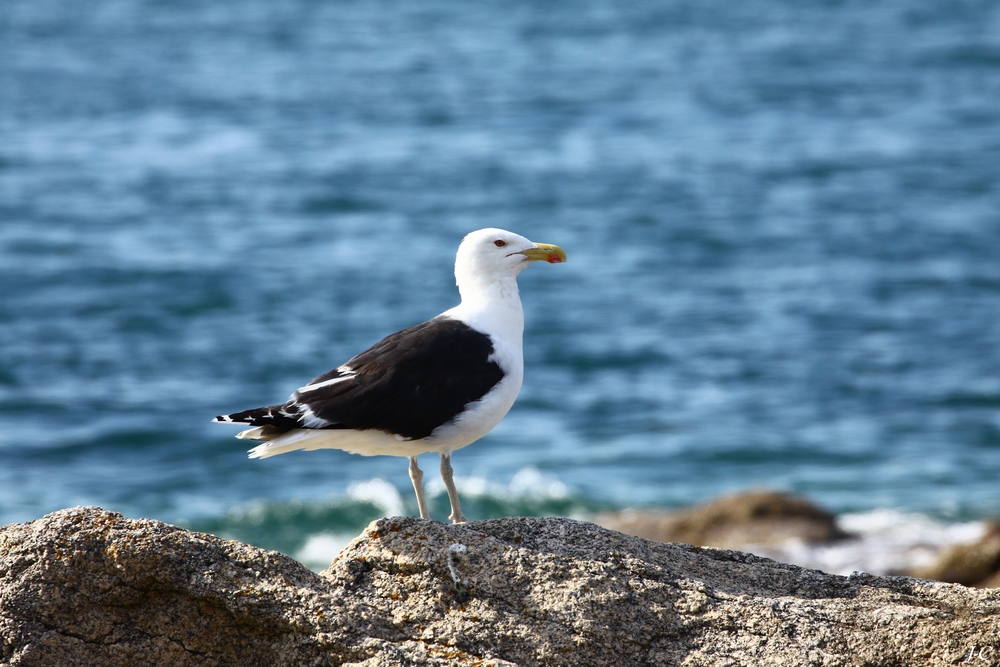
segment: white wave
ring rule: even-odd
[[[455,482],[461,497],[475,497],[492,496],[500,499],[511,500],[522,498],[537,500],[566,498],[569,494],[569,488],[556,477],[543,473],[533,466],[528,466],[518,470],[507,484],[496,483],[480,476],[456,477]],[[425,485],[429,495],[435,495],[446,492],[443,481],[439,479],[432,479]]]
[[[534,499],[563,499],[569,495],[569,489],[564,483],[554,476],[546,475],[533,466],[529,466],[521,469],[513,476],[507,488],[508,493],[515,497],[526,497]]]
[[[309,537],[304,545],[291,556],[312,570],[319,571],[327,568],[333,560],[357,535],[353,533],[319,533]]]
[[[387,516],[397,516],[405,514],[404,503],[401,493],[393,484],[380,478],[375,478],[367,481],[353,483],[348,487],[346,495],[352,500],[363,502],[368,502],[374,505]]]
[[[866,512],[845,514],[838,517],[838,526],[857,537],[825,545],[806,544],[800,541],[791,541],[781,545],[747,545],[744,550],[781,561],[836,574],[846,575],[856,571],[880,575],[901,574],[933,563],[942,550],[954,544],[971,543],[982,537],[986,528],[982,522],[947,523],[922,514],[907,513],[892,509],[877,509]]]

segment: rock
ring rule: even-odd
[[[240,665],[678,665],[949,665],[962,662],[971,652],[1000,651],[1000,593],[901,577],[833,576],[737,552],[652,542],[604,529],[589,523],[557,518],[507,518],[454,526],[408,517],[375,521],[320,575],[279,554],[148,520],[133,520],[95,507],[59,511],[34,522],[0,527],[0,663],[11,665]]]
[[[994,589],[1000,589],[1000,570],[985,579],[977,582],[973,585],[977,588]]]
[[[918,577],[985,588],[1000,588],[1000,523],[993,521],[987,523],[987,528],[983,536],[975,543],[953,545],[945,549],[932,565],[917,570],[913,574]]]
[[[29,524],[11,524],[0,529],[0,663],[14,665],[153,665],[282,664],[282,653],[315,642],[313,617],[321,606],[310,592],[324,587],[318,576],[285,556],[205,534],[193,533],[155,521],[129,519],[96,507],[61,510]]]
[[[824,543],[849,537],[836,526],[835,516],[804,498],[776,491],[761,490],[722,497],[688,509],[673,512],[628,510],[598,515],[593,519],[595,523],[610,529],[661,542],[675,542],[732,549],[755,545],[777,545],[793,540],[815,543]]]

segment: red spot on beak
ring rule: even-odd
[[[550,253],[547,258],[547,263],[561,263],[563,260],[559,255],[554,253]]]

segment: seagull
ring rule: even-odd
[[[453,477],[451,453],[480,439],[500,422],[514,403],[523,381],[522,341],[524,318],[516,278],[532,262],[565,263],[567,254],[558,246],[534,242],[511,232],[490,227],[467,234],[458,248],[455,266],[456,281],[461,298],[460,304],[425,322],[396,332],[334,369],[298,388],[285,403],[214,417],[214,422],[252,425],[235,437],[264,442],[249,451],[249,458],[265,458],[297,450],[337,449],[356,454],[409,457],[409,473],[422,519],[430,519],[418,461],[420,453],[437,452],[440,456],[440,471],[449,496],[452,523],[465,523]]]

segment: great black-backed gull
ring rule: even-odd
[[[451,521],[465,522],[452,476],[451,453],[482,438],[508,413],[521,387],[523,376],[522,336],[523,312],[515,277],[533,261],[564,262],[567,255],[557,246],[532,242],[522,236],[499,229],[484,229],[468,234],[459,246],[454,269],[462,303],[430,320],[392,334],[342,365],[297,389],[285,403],[214,417],[215,422],[250,424],[254,427],[237,434],[238,438],[266,441],[248,452],[251,458],[265,458],[295,450],[338,449],[357,454],[409,457],[409,473],[417,498],[421,518],[430,519],[417,458],[425,452],[439,452],[441,473],[451,502]]]

